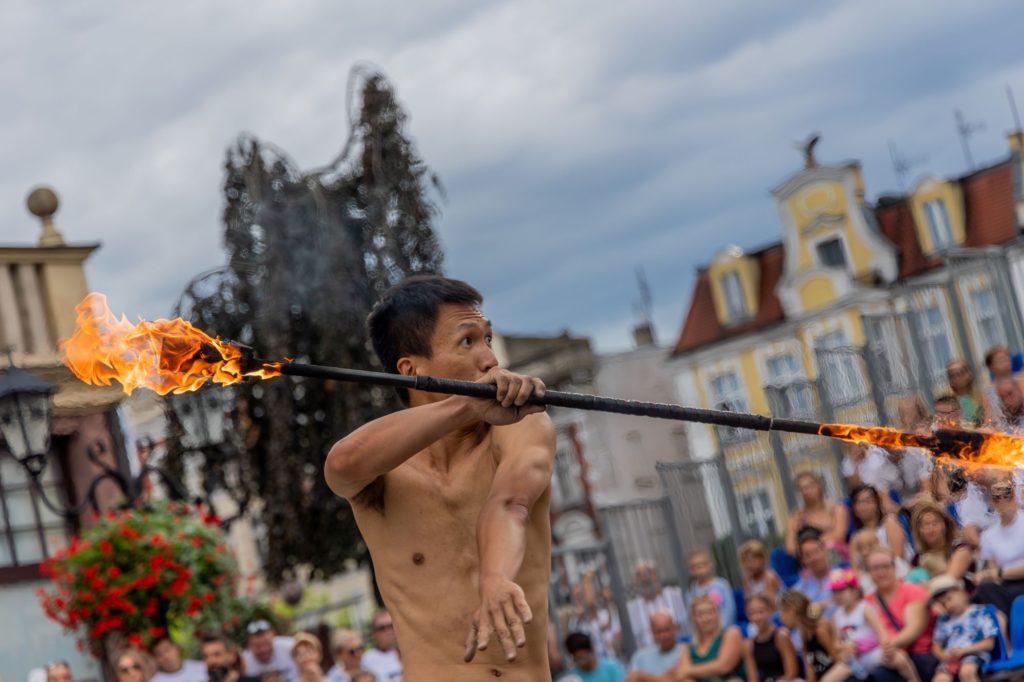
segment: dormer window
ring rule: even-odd
[[[819,262],[824,266],[838,268],[846,268],[847,262],[844,246],[840,237],[836,236],[823,240],[816,245],[816,250]]]
[[[942,199],[936,199],[924,203],[924,210],[934,251],[938,251],[947,248],[953,244],[954,240],[945,203]]]
[[[739,273],[735,271],[731,271],[723,274],[721,278],[722,289],[724,294],[729,321],[734,323],[745,319],[748,315],[741,283]]]

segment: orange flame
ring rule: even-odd
[[[1024,437],[1007,433],[940,429],[931,434],[922,436],[884,427],[863,427],[840,424],[822,424],[818,434],[854,443],[864,443],[893,448],[918,447],[926,449],[940,459],[948,460],[962,466],[981,467],[1016,468],[1024,465]]]
[[[114,381],[121,383],[126,394],[141,386],[163,395],[197,390],[209,381],[224,385],[236,384],[246,377],[268,378],[280,375],[280,363],[260,363],[255,366],[240,347],[212,337],[181,318],[148,321],[142,320],[133,325],[123,315],[119,320],[109,309],[105,295],[91,292],[76,308],[76,329],[72,336],[60,343],[65,363],[78,378],[87,383],[108,386]]]

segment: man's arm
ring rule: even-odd
[[[550,485],[554,462],[555,430],[547,414],[535,414],[514,425],[495,430],[493,437],[500,454],[500,460],[487,498],[478,517],[477,540],[480,563],[480,586],[481,604],[472,624],[465,657],[469,662],[478,650],[485,650],[492,635],[496,635],[508,660],[515,660],[516,648],[526,645],[523,625],[533,618],[522,589],[514,582],[525,555],[527,525],[534,506]]]
[[[524,416],[544,410],[543,406],[525,404],[531,394],[543,395],[543,384],[538,380],[495,367],[478,382],[497,385],[497,395],[495,400],[453,396],[441,401],[399,411],[374,420],[348,435],[331,448],[325,464],[325,478],[330,488],[338,495],[350,500],[376,479],[397,467],[414,455],[454,431],[468,428],[477,423],[505,424],[514,422]]]

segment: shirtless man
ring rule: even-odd
[[[481,294],[464,282],[432,276],[410,278],[387,292],[371,313],[368,324],[375,351],[387,370],[405,375],[430,375],[497,385],[496,401],[407,391],[402,397],[408,408],[370,422],[335,444],[328,456],[324,472],[331,490],[352,502],[355,518],[369,549],[381,594],[393,621],[408,682],[467,681],[499,678],[525,682],[550,679],[547,657],[547,594],[550,566],[550,484],[555,448],[554,428],[542,407],[526,404],[531,394],[543,395],[543,382],[500,369],[491,347],[491,323],[480,313]]]

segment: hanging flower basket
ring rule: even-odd
[[[71,541],[70,545],[42,563],[41,573],[52,580],[53,587],[36,591],[47,615],[79,638],[79,648],[102,658],[108,639],[123,639],[143,649],[173,628],[177,632],[202,632],[222,628],[230,618],[237,585],[237,564],[226,546],[219,519],[189,505],[164,501],[153,501],[142,508],[107,513]]]

